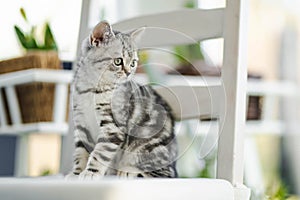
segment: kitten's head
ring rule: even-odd
[[[90,35],[83,43],[82,52],[83,56],[89,60],[89,67],[92,67],[94,69],[103,69],[102,72],[106,79],[113,81],[122,81],[130,79],[135,72],[138,64],[138,59],[136,41],[140,36],[144,30],[144,28],[140,28],[132,31],[128,33],[123,33],[118,31],[114,31],[109,23],[105,21],[102,21],[94,27],[93,31]]]

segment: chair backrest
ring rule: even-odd
[[[219,131],[217,165],[217,178],[225,179],[234,184],[243,184],[243,144],[245,117],[246,87],[246,35],[245,2],[242,0],[229,0],[226,8],[206,10],[196,9],[187,9],[176,11],[132,18],[114,24],[113,28],[117,30],[124,31],[144,26],[147,27],[144,35],[141,39],[139,44],[141,48],[151,48],[161,46],[192,43],[196,41],[214,38],[224,38],[224,47],[223,64],[221,76],[221,84],[215,85],[211,85],[207,84],[203,87],[199,86],[172,86],[168,88],[158,88],[157,91],[171,106],[175,114],[177,119],[199,118],[210,116],[219,118]],[[88,19],[89,1],[87,0],[82,3],[82,12],[79,37],[80,42],[89,34]],[[178,99],[173,99],[175,95]]]

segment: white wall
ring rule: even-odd
[[[20,15],[19,10],[20,7],[24,7],[30,22],[35,25],[42,24],[45,20],[49,20],[61,54],[63,58],[72,59],[74,58],[76,46],[79,23],[79,17],[81,5],[81,0],[11,0],[9,1],[0,1],[0,6],[0,59],[8,58],[20,55],[22,54],[22,49],[19,45],[13,27],[16,24],[25,29],[27,27]]]

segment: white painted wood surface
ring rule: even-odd
[[[145,33],[139,42],[139,48],[162,46],[166,46],[182,44],[197,43],[197,41],[214,38],[218,38],[222,37],[223,29],[223,15],[224,9],[201,10],[199,9],[187,9],[175,11],[144,16],[140,16],[126,20],[120,22],[113,25],[113,28],[117,30],[124,31],[141,27],[146,27]]]
[[[88,26],[89,24],[89,15],[90,3],[91,5],[90,0],[82,0],[81,3],[81,12],[79,28],[78,40],[77,47],[77,51],[76,55],[78,59],[79,58],[81,50],[82,41],[89,35],[91,30],[90,30]],[[76,69],[77,64],[75,60],[73,67],[75,67]],[[77,70],[75,69],[73,68],[73,70]]]
[[[20,136],[26,134],[37,132],[41,134],[59,134],[63,135],[67,134],[68,130],[68,126],[67,122],[60,123],[56,123],[52,121],[48,122],[45,122],[29,123],[18,125],[13,125],[4,127],[0,127],[0,135],[9,135]]]
[[[194,118],[215,118],[219,116],[220,111],[220,106],[221,104],[219,100],[224,98],[223,86],[192,86],[194,87],[188,86],[169,86],[165,87],[160,87],[155,89],[168,103],[171,107],[174,115],[177,120],[182,120]]]
[[[234,194],[232,185],[226,181],[222,180],[204,179],[151,179],[129,180],[123,180],[112,178],[108,178],[97,181],[66,181],[61,178],[55,178],[48,177],[47,179],[43,178],[27,179],[16,179],[0,178],[0,189],[1,199],[10,200],[20,199],[25,200],[57,200],[81,200],[85,199],[94,200],[116,200],[120,199],[125,200],[166,200],[170,199],[175,200],[181,200],[185,199],[192,200],[197,200],[202,198],[206,200],[234,200]]]
[[[69,91],[68,88],[69,85],[65,83],[57,83],[55,86],[54,103],[53,118],[53,122],[56,123],[62,123],[66,121],[67,111],[66,113],[67,107]]]
[[[72,80],[73,76],[73,72],[65,70],[61,70],[41,69],[27,69],[29,70],[25,70],[14,72],[3,74],[0,75],[1,79],[0,80],[0,86],[1,88],[10,86],[14,85],[18,85],[26,83],[36,82],[55,83],[70,83]]]
[[[8,86],[3,89],[5,89],[5,93],[7,97],[8,109],[12,122],[15,125],[20,125],[21,123],[21,116],[18,99],[16,93],[15,88],[12,86]]]
[[[296,92],[297,96],[287,96],[282,99],[281,109],[280,109],[279,113],[280,118],[285,122],[286,127],[283,141],[282,146],[282,156],[284,156],[284,163],[286,167],[285,169],[288,173],[289,180],[293,183],[293,187],[295,194],[300,195],[300,164],[299,155],[300,147],[299,149],[300,137],[299,133],[300,111],[300,97],[300,93],[299,86],[300,88],[299,70],[299,66],[300,62],[299,57],[299,40],[298,29],[296,24],[286,24],[283,30],[281,37],[280,56],[279,61],[281,64],[278,69],[278,75],[282,82],[288,80],[294,83],[295,88],[297,88]]]
[[[243,185],[243,172],[244,166],[243,162],[244,154],[244,144],[245,126],[246,94],[247,70],[247,62],[246,58],[247,46],[247,1],[239,0],[227,1],[224,17],[224,30],[223,34],[224,38],[224,57],[222,70],[221,74],[226,97],[225,98],[225,106],[224,111],[220,113],[220,123],[221,125],[219,135],[217,177],[228,180],[235,186]]]
[[[28,134],[23,134],[18,136],[16,142],[15,157],[15,161],[14,176],[19,177],[23,177],[28,175],[28,168],[29,170],[28,161],[29,157],[28,152],[29,148],[28,147]],[[21,126],[20,126],[21,128],[23,127]]]
[[[4,106],[4,100],[1,90],[0,92],[0,128],[1,126],[4,127],[7,125],[7,118]]]

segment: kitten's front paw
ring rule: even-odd
[[[96,172],[95,172],[88,170],[85,169],[85,170],[81,172],[79,176],[79,180],[95,180],[100,179],[103,175],[100,174],[102,173]]]
[[[67,180],[73,180],[78,179],[79,175],[77,175],[72,172],[68,174],[65,176],[66,181]]]

